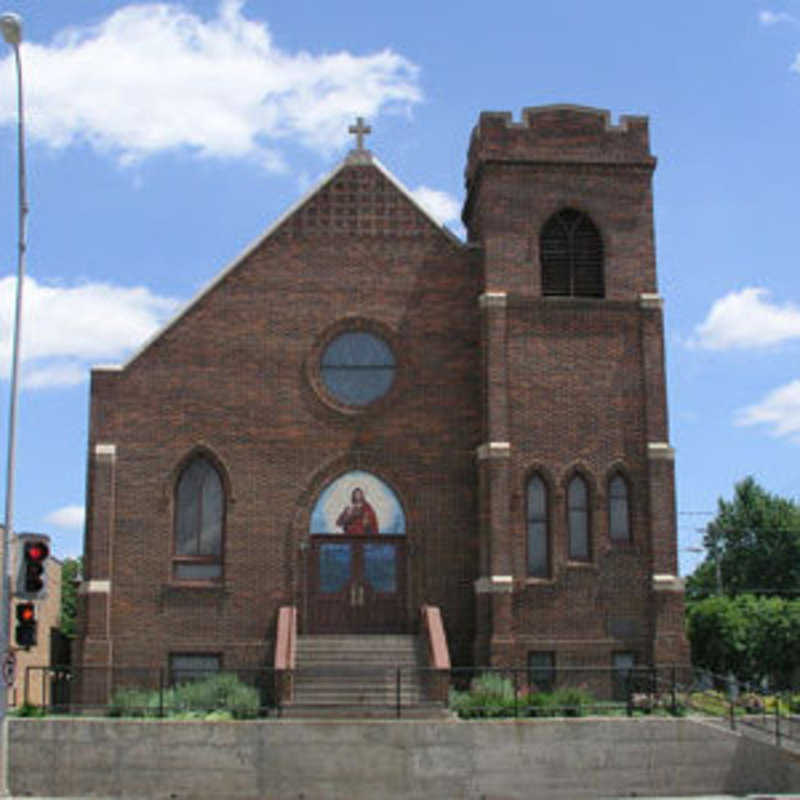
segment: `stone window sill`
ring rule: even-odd
[[[226,587],[224,583],[219,581],[214,582],[210,581],[180,581],[175,580],[166,582],[163,586],[163,589],[168,592],[179,592],[184,590],[197,591],[195,590],[206,591],[216,591],[221,593],[225,591]]]

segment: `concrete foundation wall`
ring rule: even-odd
[[[372,721],[273,721],[239,722],[9,719],[9,786],[13,795],[82,796],[167,798],[354,798],[546,798],[550,800],[629,796],[800,791],[800,759],[773,747],[691,719],[593,719],[466,722]]]

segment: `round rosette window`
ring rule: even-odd
[[[345,405],[358,408],[367,406],[387,394],[395,379],[396,361],[394,354],[386,341],[373,333],[364,331],[351,331],[340,334],[331,340],[322,353],[320,371],[323,385],[332,398]]]

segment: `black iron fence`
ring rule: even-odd
[[[20,692],[24,701],[18,714],[88,714],[147,718],[182,717],[250,719],[265,717],[333,715],[412,717],[422,714],[449,713],[462,718],[517,718],[602,715],[618,716],[648,714],[676,715],[699,714],[786,746],[800,747],[800,690],[772,692],[685,665],[620,668],[581,666],[505,668],[496,667],[454,668],[445,671],[412,667],[389,668],[368,666],[298,668],[290,671],[271,668],[227,670],[220,672],[182,670],[179,675],[157,668],[115,668],[27,667]]]
[[[778,690],[771,690],[766,686],[739,681],[732,675],[723,676],[704,670],[695,670],[692,682],[684,692],[687,713],[698,714],[713,718],[740,732],[800,752],[800,688],[782,688]]]

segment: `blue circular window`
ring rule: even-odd
[[[386,341],[370,332],[359,331],[342,333],[331,340],[322,354],[320,369],[323,384],[332,397],[343,404],[356,407],[365,407],[388,392],[394,380],[396,368],[396,361],[393,353]]]

